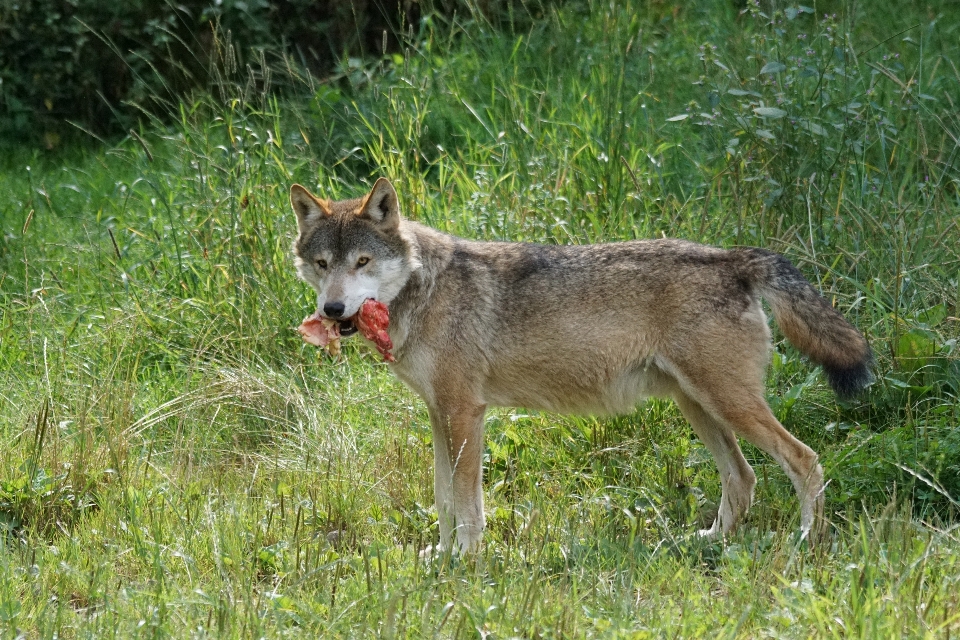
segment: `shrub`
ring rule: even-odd
[[[215,33],[217,29],[233,44],[241,66],[266,50],[290,55],[297,63],[318,73],[328,73],[338,59],[397,47],[397,33],[418,18],[418,3],[408,0],[402,3],[283,0],[275,3],[264,0],[187,0],[177,3],[112,0],[22,0],[0,4],[0,112],[0,134],[19,140],[41,137],[49,148],[57,144],[66,119],[101,135],[131,126],[141,108],[151,110],[155,102],[178,98],[192,88],[203,88],[209,80],[208,62],[215,53]]]

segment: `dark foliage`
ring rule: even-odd
[[[420,21],[419,0],[277,0],[184,0],[180,2],[133,2],[122,0],[14,0],[0,3],[0,134],[7,140],[41,142],[54,147],[68,120],[100,135],[121,131],[134,124],[141,109],[153,110],[155,102],[177,98],[193,88],[205,88],[210,81],[210,60],[216,57],[216,34],[232,43],[240,69],[266,52],[275,59],[281,52],[320,77],[332,71],[339,59],[352,56],[376,55],[399,49],[399,36]]]

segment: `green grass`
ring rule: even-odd
[[[116,144],[74,148],[55,157],[14,148],[0,164],[0,629],[29,637],[313,637],[947,637],[960,631],[960,360],[960,172],[957,167],[960,13],[950,4],[817,5],[816,16],[786,6],[765,16],[718,5],[584,3],[549,10],[546,17],[496,30],[480,20],[424,23],[404,56],[370,63],[345,62],[333,83],[285,77],[280,97],[263,96],[244,69]],[[789,482],[772,460],[745,446],[759,479],[754,507],[740,533],[722,543],[701,541],[692,534],[714,516],[720,486],[712,460],[669,401],[651,401],[626,418],[596,419],[496,409],[488,415],[485,484],[489,525],[479,557],[423,562],[417,553],[436,539],[430,430],[425,408],[367,349],[349,340],[337,361],[302,343],[293,328],[313,307],[311,291],[295,279],[289,248],[296,225],[285,194],[295,180],[331,198],[359,196],[381,174],[395,181],[405,215],[466,237],[574,243],[669,235],[722,245],[751,244],[783,251],[869,337],[877,356],[877,382],[859,402],[839,405],[816,372],[787,344],[778,340],[768,384],[771,405],[788,428],[820,452],[827,476],[833,540],[812,551],[797,540],[798,510]]]

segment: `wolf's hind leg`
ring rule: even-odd
[[[746,403],[740,409],[733,411],[729,419],[738,433],[753,444],[767,453],[781,466],[791,481],[799,498],[801,514],[801,532],[810,536],[811,543],[815,543],[825,533],[823,472],[816,453],[808,446],[793,436],[778,422],[763,397],[757,397]]]
[[[741,317],[738,325],[706,327],[700,343],[711,345],[717,357],[704,358],[694,354],[676,358],[673,363],[678,373],[678,382],[684,392],[698,403],[703,410],[730,430],[770,455],[781,467],[790,479],[799,497],[801,516],[801,530],[815,542],[823,532],[824,489],[822,468],[814,451],[787,431],[773,415],[764,397],[764,382],[769,350],[767,339],[769,333],[760,313],[756,320],[756,330],[750,330],[747,316]]]
[[[709,395],[705,400],[711,411],[738,434],[771,456],[781,467],[790,479],[798,495],[801,513],[801,532],[811,536],[811,542],[815,542],[824,532],[824,496],[823,471],[818,462],[818,456],[812,449],[789,433],[774,416],[761,393],[727,385],[724,393],[711,392],[709,387],[698,385],[698,390],[706,391]]]
[[[706,412],[699,403],[678,389],[674,396],[678,406],[698,436],[714,457],[720,476],[722,493],[717,517],[711,528],[699,532],[705,536],[726,535],[734,531],[740,519],[748,510],[752,501],[754,487],[756,483],[755,473],[745,459],[740,449],[735,435],[729,427]]]

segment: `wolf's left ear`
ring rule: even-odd
[[[393,231],[399,226],[400,216],[398,197],[394,188],[388,179],[381,177],[377,181],[370,193],[365,199],[358,215],[362,218],[370,219],[380,229],[386,231]]]
[[[290,196],[291,204],[297,216],[298,228],[302,232],[313,223],[322,218],[330,215],[331,211],[328,202],[317,198],[310,193],[306,188],[298,184],[291,185]]]

